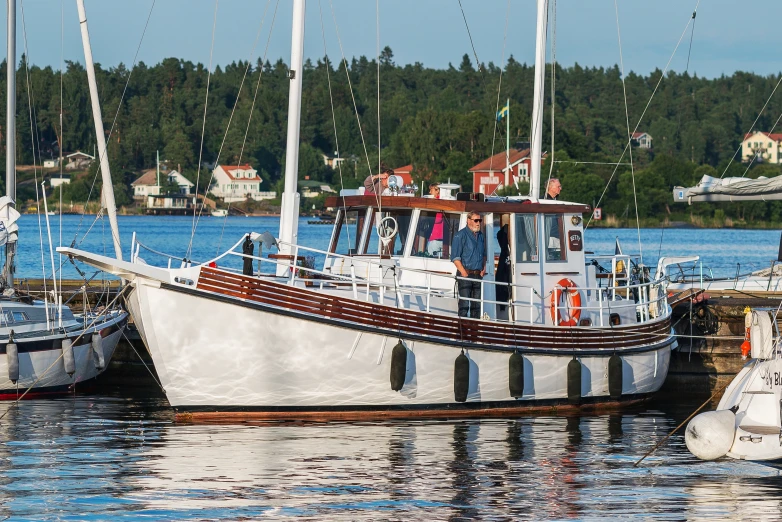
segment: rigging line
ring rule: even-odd
[[[263,63],[266,58],[266,54],[274,25],[274,20],[273,18],[266,45],[265,52],[259,70],[259,78],[248,117],[248,122],[243,139],[237,163],[240,167],[249,131],[250,123],[255,104],[257,93],[263,71]],[[245,74],[240,85],[234,109],[238,106],[240,94],[246,78],[249,72],[258,42],[260,38],[263,26],[264,26],[266,17],[271,0],[267,0],[259,29],[248,62]],[[220,248],[223,237],[228,215],[232,204],[229,200],[226,215],[223,219],[223,223],[216,251],[216,257],[220,252]],[[279,5],[279,1],[275,5],[274,18],[276,18],[277,6]],[[213,172],[207,187],[211,185],[214,174]],[[230,120],[224,138],[224,142],[230,126]]]
[[[614,0],[617,32],[620,61],[624,105],[626,118],[626,123],[628,142],[632,142],[632,134],[630,130],[629,115],[629,109],[627,99],[626,82],[623,59],[623,54],[618,6],[617,0]],[[640,261],[643,265],[643,253],[640,229],[640,221],[638,208],[637,195],[632,148],[631,146],[629,150],[630,167],[636,218]]]
[[[689,18],[687,23],[664,69],[661,74],[649,99],[637,122],[633,132],[637,131],[661,84],[682,41],[693,18]],[[599,206],[617,172],[621,162],[631,145],[631,141],[628,141],[617,163],[616,167],[613,171],[600,197],[596,206]],[[584,225],[584,230],[588,229],[593,218],[593,214],[589,216],[589,221]],[[698,0],[695,10],[696,12],[701,0]],[[782,75],[780,79],[782,82]]]
[[[555,111],[556,89],[555,90],[556,69],[556,0],[551,0],[551,14],[552,20],[551,25],[552,29],[551,48],[552,61],[551,68],[551,143],[550,166],[547,186],[551,179],[554,165],[555,127]]]
[[[40,243],[41,263],[43,278],[44,296],[48,296],[46,280],[47,280],[43,240],[43,235],[40,212],[40,207],[37,178],[38,171],[36,158],[37,126],[34,108],[34,95],[30,79],[29,64],[29,53],[27,39],[24,6],[24,1],[20,2],[22,18],[23,37],[25,56],[25,73],[28,101],[28,107],[30,123],[31,141],[31,146],[33,158],[33,162],[34,182],[36,190],[36,207],[38,219],[39,239]],[[48,320],[48,306],[47,309],[47,328],[49,327]]]
[[[686,72],[688,71],[691,54],[693,39],[694,38],[695,20],[697,11],[693,11],[692,16],[692,21],[691,38],[690,40],[688,53],[686,66],[685,71]]]
[[[377,132],[378,148],[377,152],[378,156],[378,173],[382,175],[381,144],[381,125],[380,118],[381,114],[380,103],[380,21],[379,0],[376,0],[376,33],[377,85]],[[382,212],[380,205],[382,198],[378,198],[378,211]]]
[[[219,164],[220,158],[224,149],[228,134],[241,99],[241,94],[252,64],[252,60],[265,20],[266,11],[264,11],[264,15],[253,46],[250,55],[244,74],[240,83],[236,99],[232,108],[229,118],[215,161],[215,167]],[[198,224],[203,213],[203,205],[198,212],[198,217],[193,228],[192,233],[194,235],[197,229]],[[211,186],[214,179],[214,170],[212,170],[207,187]],[[224,218],[224,225],[227,220],[228,214]],[[269,3],[268,1],[265,9],[268,9]],[[232,187],[232,194],[234,194],[234,190]],[[230,209],[230,201],[229,206]]]
[[[476,66],[481,78],[484,85],[484,90],[488,90],[486,85],[486,81],[483,70],[482,65],[478,57],[473,40],[464,9],[461,0],[458,0],[459,6],[461,11],[472,49],[476,62]],[[506,20],[506,28],[507,26],[507,18]]]
[[[493,167],[494,152],[496,143],[496,137],[498,126],[497,114],[499,110],[502,82],[504,69],[501,68],[500,71],[497,90],[497,94],[494,118],[494,124],[492,138],[490,159],[489,170],[492,171]],[[510,6],[510,0],[508,0],[506,8],[506,16],[503,39],[503,43],[501,59],[501,63],[505,63],[505,54],[507,42],[507,37]],[[510,118],[510,110],[506,117]],[[492,195],[496,192],[496,186],[495,189]]]
[[[372,169],[368,154],[368,151],[362,127],[354,91],[352,86],[352,82],[350,78],[350,73],[344,51],[333,5],[333,0],[329,0],[330,7],[335,28],[335,31],[340,49],[342,59],[341,63],[344,64],[346,76],[357,121],[362,144],[368,169],[369,175],[372,176]],[[380,196],[376,193],[375,196],[379,207],[380,205]]]
[[[62,157],[63,137],[63,94],[64,72],[64,0],[61,0],[61,52],[60,75],[60,103],[59,118],[60,130],[58,144],[59,159],[58,163],[60,174],[59,197],[59,246],[63,245],[62,241],[63,233],[63,216],[62,212],[63,202],[63,185],[62,181],[63,173]],[[62,254],[59,254],[59,266],[58,271],[60,274],[60,289],[62,289],[62,267],[64,263]]]
[[[560,163],[577,164],[575,165],[582,164],[607,165],[620,165],[627,166],[631,163],[609,162],[585,161],[565,160],[557,160],[553,163]]]
[[[108,155],[108,145],[112,136],[126,95],[133,71],[138,60],[139,52],[149,25],[150,20],[157,0],[152,0],[152,4],[150,8],[140,40],[136,50],[131,68],[128,72],[128,76],[110,128],[106,143],[106,150],[99,153],[103,155]],[[103,156],[98,155],[98,166],[88,195],[87,204],[89,202],[99,174],[100,174],[100,161]],[[84,216],[83,211],[71,244],[75,244]],[[82,238],[79,245],[86,239]],[[84,209],[86,212],[86,204]],[[112,231],[112,236],[115,234]]]
[[[318,0],[321,28],[324,50],[324,56],[327,79],[330,101],[336,153],[337,158],[341,158],[336,121],[335,111],[330,73],[330,63],[328,58],[328,54],[325,33],[325,27],[323,19],[322,1]],[[351,240],[350,225],[346,216],[347,211],[344,198],[342,198],[343,218],[347,232],[348,248],[349,252],[351,249]],[[341,165],[343,161],[337,161],[337,168],[339,175],[341,191],[345,189]]]
[[[219,0],[215,0],[215,6],[213,18],[213,25],[210,49],[210,54],[205,95],[204,110],[202,124],[202,129],[200,142],[196,184],[195,185],[195,199],[196,203],[193,210],[193,222],[191,230],[191,235],[185,256],[185,260],[190,257],[196,225],[197,200],[203,154],[206,120],[208,105],[208,100],[211,77],[213,55]],[[206,202],[206,195],[209,187],[206,187],[204,194],[204,205]]]

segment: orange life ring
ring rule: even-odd
[[[551,311],[552,320],[561,326],[577,326],[581,315],[581,297],[577,285],[571,279],[563,278],[557,284],[552,292],[551,303],[550,307]],[[562,308],[559,303],[564,292],[567,303],[567,308],[572,310],[568,319],[564,319],[561,312]]]

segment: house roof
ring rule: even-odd
[[[645,135],[650,137],[651,138],[646,132],[633,132],[632,135],[632,139],[638,139]]]
[[[744,139],[745,140],[759,133],[764,135],[777,142],[782,141],[782,133],[770,133],[762,131],[758,131],[754,132],[745,134]]]
[[[69,154],[64,157],[71,158],[77,156],[81,156],[94,160],[94,156],[85,153],[80,151],[78,151]]]
[[[506,152],[502,151],[485,160],[468,170],[470,172],[479,172],[494,171],[501,172],[505,170],[506,164]],[[511,148],[509,152],[509,162],[511,166],[513,166],[529,156],[530,152],[530,149],[519,150]]]
[[[156,169],[148,169],[137,179],[131,183],[131,186],[148,185],[154,186],[157,185],[157,174]]]
[[[221,168],[231,180],[252,181],[262,181],[262,179],[256,174],[254,178],[236,178],[232,173],[233,171],[240,170],[255,170],[248,164],[244,165],[234,166],[225,166],[221,165],[217,167]]]

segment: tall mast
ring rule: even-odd
[[[305,0],[293,0],[293,11],[291,61],[289,77],[290,81],[286,157],[284,191],[281,198],[281,216],[279,237],[282,242],[292,244],[297,243],[298,220],[300,197],[297,191],[301,103],[303,67],[303,52],[305,21]],[[285,244],[280,246],[280,253],[292,255],[291,247]],[[279,264],[277,271],[278,275],[284,275],[288,268]]]
[[[533,200],[537,200],[540,195],[540,183],[542,148],[544,89],[545,77],[547,24],[549,0],[538,0],[536,43],[535,75],[534,84],[534,96],[532,116],[531,155],[530,190],[530,195]]]
[[[92,109],[98,147],[97,152],[99,156],[103,188],[102,189],[103,202],[107,210],[115,252],[117,259],[122,260],[122,254],[116,212],[116,207],[106,145],[102,116],[98,94],[87,22],[86,13],[83,0],[77,0],[78,11],[85,57],[85,62],[88,78]]]
[[[6,130],[6,194],[14,205],[16,198],[16,142],[15,138],[16,126],[16,26],[16,0],[7,0],[7,107]],[[9,241],[6,245],[6,254],[5,275],[8,286],[13,288],[13,280],[14,270],[13,265],[16,243]]]

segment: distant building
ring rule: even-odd
[[[148,169],[137,179],[130,184],[133,189],[133,197],[136,199],[143,199],[151,195],[161,195],[161,186],[158,185],[158,174],[157,169]],[[175,170],[169,170],[161,169],[159,176],[164,180],[168,180],[168,184],[176,184],[178,187],[177,193],[183,195],[190,195],[195,185],[183,175]]]
[[[652,149],[652,137],[648,133],[644,132],[633,132],[632,136],[632,140],[637,143],[637,147],[647,149]]]
[[[226,166],[218,165],[214,170],[213,174],[214,176],[213,183],[209,191],[214,195],[223,199],[226,203],[246,201],[249,198],[256,201],[260,201],[264,199],[273,199],[277,196],[275,192],[268,191],[262,192],[260,188],[262,180],[255,170],[249,164],[237,166]]]
[[[782,163],[782,134],[757,131],[745,134],[741,149],[741,157],[743,162],[748,162],[754,160],[756,162],[776,164]]]
[[[66,170],[79,170],[88,168],[95,159],[95,157],[80,151],[66,155],[64,158],[66,162],[65,167]]]
[[[59,164],[59,158],[54,158],[56,159],[52,159],[44,160],[43,164],[43,168],[56,168]]]
[[[489,195],[504,187],[514,185],[518,182],[529,182],[530,169],[531,165],[530,149],[519,150],[512,147],[508,152],[502,151],[476,165],[468,171],[473,174],[473,192]],[[540,161],[546,159],[544,154]]]
[[[339,157],[332,157],[324,154],[322,155],[324,162],[324,164],[329,167],[336,170],[339,166],[339,165],[345,161],[345,158]]]
[[[298,185],[301,196],[305,198],[313,198],[325,193],[336,194],[336,191],[330,185],[314,180],[299,180]]]
[[[165,195],[151,195],[147,196],[147,208],[152,209],[184,209],[188,208],[191,199],[187,195],[179,194],[169,194]]]
[[[57,174],[50,178],[50,184],[52,188],[54,188],[65,184],[69,184],[71,180],[70,174]]]

